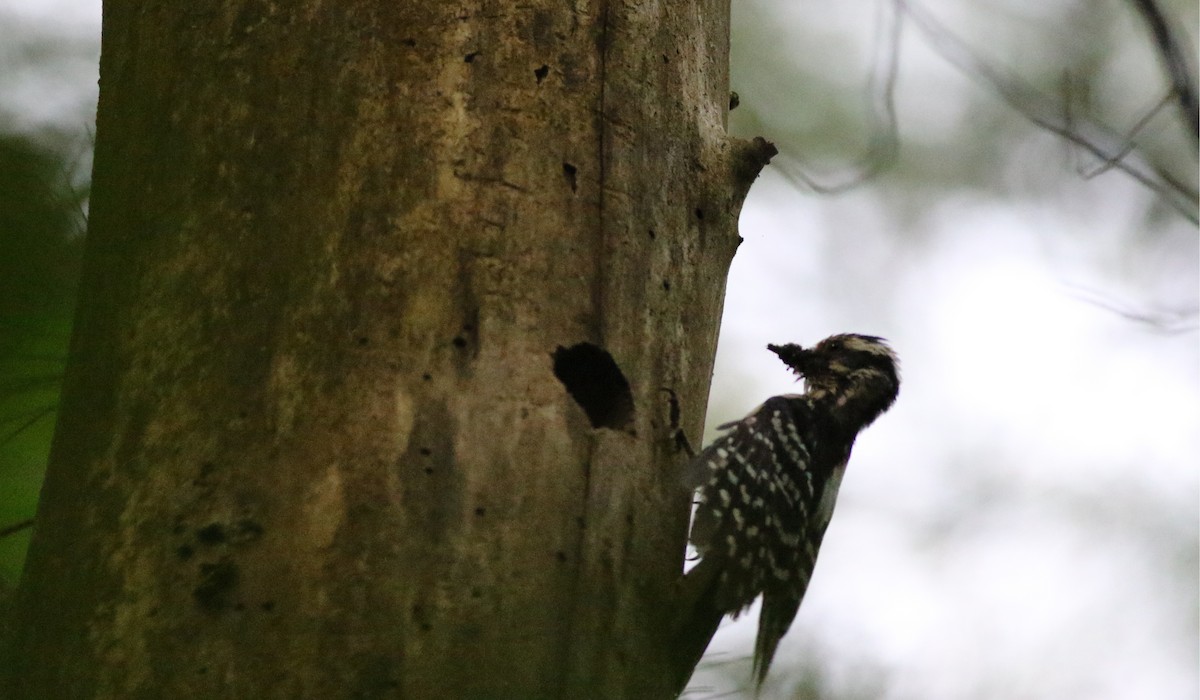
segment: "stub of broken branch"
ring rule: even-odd
[[[755,137],[751,140],[734,139],[732,143],[731,166],[731,175],[735,208],[740,208],[751,186],[765,167],[778,152],[777,146],[762,137]]]

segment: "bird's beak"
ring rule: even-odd
[[[798,375],[803,377],[812,365],[813,351],[796,344],[789,343],[781,346],[773,345],[768,345],[768,349],[775,353],[782,361]]]

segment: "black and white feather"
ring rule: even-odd
[[[805,393],[772,397],[741,420],[720,426],[728,431],[699,453],[688,466],[687,485],[698,493],[690,538],[702,560],[686,577],[698,593],[695,613],[680,640],[699,645],[700,655],[724,614],[739,615],[760,595],[764,596],[754,656],[755,677],[762,684],[779,642],[792,623],[812,575],[820,545],[831,518],[838,491],[856,434],[893,404],[899,388],[897,359],[881,338],[850,334],[832,336],[809,350],[793,344],[767,347],[805,380]]]

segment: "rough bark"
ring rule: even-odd
[[[739,148],[726,139],[728,0],[661,2],[341,2],[234,0],[206,3],[106,1],[94,184],[82,293],[58,426],[15,622],[5,686],[14,698],[656,697],[666,695],[676,673],[665,650],[684,547],[689,497],[680,487],[668,388],[682,406],[682,428],[695,439],[701,426],[728,264],[737,245],[736,217],[760,147]]]

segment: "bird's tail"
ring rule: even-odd
[[[759,688],[765,679],[781,638],[786,633],[795,617],[800,604],[800,598],[767,591],[763,596],[754,655],[754,677]]]

